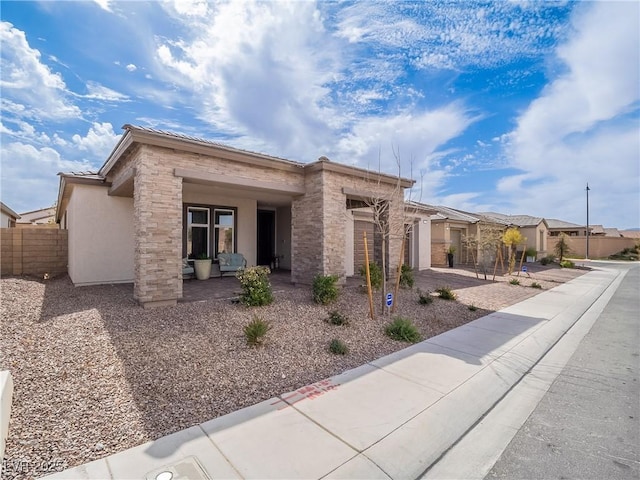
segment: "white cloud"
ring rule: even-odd
[[[371,117],[355,122],[351,130],[338,144],[337,153],[339,161],[358,163],[365,167],[377,170],[379,151],[382,157],[383,171],[394,172],[395,162],[391,148],[400,149],[399,154],[402,164],[403,174],[408,175],[411,161],[415,172],[425,169],[430,169],[435,160],[440,156],[438,152],[439,148],[451,139],[461,134],[475,119],[457,102],[442,108],[413,114],[407,113],[382,117]]]
[[[126,67],[126,68],[129,72],[133,72],[137,70],[137,66],[134,64],[128,64]]]
[[[2,44],[2,75],[0,81],[3,97],[3,105],[13,105],[12,112],[29,118],[58,120],[72,118],[80,116],[80,109],[71,103],[68,98],[67,88],[60,74],[52,72],[49,68],[40,61],[41,53],[30,47],[24,33],[6,22],[0,22],[0,40]]]
[[[18,211],[24,211],[51,206],[56,199],[58,180],[57,173],[61,171],[77,171],[88,170],[93,167],[85,162],[79,162],[63,159],[55,149],[48,147],[38,148],[34,146],[20,142],[10,142],[3,145],[2,166],[2,174],[1,178],[3,198],[11,198],[11,206]]]
[[[200,118],[226,133],[269,140],[281,154],[299,157],[329,141],[331,127],[341,119],[332,109],[327,97],[330,92],[325,85],[335,79],[335,73],[341,70],[333,41],[323,34],[324,29],[319,13],[314,4],[306,2],[231,2],[220,4],[211,4],[206,16],[180,15],[180,11],[171,10],[194,36],[187,39],[163,41],[156,50],[158,62],[165,68],[160,73],[164,78],[192,91],[200,106]]]
[[[105,160],[121,136],[113,132],[113,127],[109,122],[102,123],[94,122],[84,138],[77,134],[73,135],[72,142],[79,150],[88,152],[93,155],[93,164],[98,165]]]
[[[86,85],[88,93],[82,97],[89,99],[92,99],[110,102],[124,102],[129,101],[129,97],[116,91],[102,85],[96,82],[88,81]]]
[[[600,218],[599,223],[606,223],[612,212],[627,226],[636,225],[640,219],[638,200],[640,146],[638,140],[638,116],[640,57],[640,42],[637,19],[640,15],[640,5],[636,2],[595,2],[580,5],[573,18],[574,34],[557,51],[557,57],[564,69],[518,119],[518,126],[508,137],[512,143],[506,148],[512,165],[524,173],[501,180],[499,187],[502,192],[514,195],[513,205],[523,212],[537,209],[543,216],[547,211],[576,222],[584,208],[584,199],[580,192],[588,182],[602,194],[599,204],[593,204],[595,218]]]
[[[93,0],[100,8],[108,12],[112,12],[111,5],[112,1],[110,0]]]

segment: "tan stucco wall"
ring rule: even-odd
[[[633,248],[637,240],[633,238],[617,237],[589,236],[589,258],[593,259],[604,258],[620,252],[626,248]],[[585,258],[586,254],[586,236],[573,236],[567,238],[570,249],[570,257],[581,258]],[[550,250],[553,251],[554,245],[558,241],[558,237],[549,237],[549,243]]]
[[[538,258],[544,257],[547,253],[548,230],[544,223],[540,223],[538,226],[526,227],[520,228],[521,234],[527,238],[525,249],[530,247],[535,248],[538,253]]]
[[[111,197],[107,194],[107,188],[98,186],[75,185],[67,208],[68,228],[69,263],[68,274],[75,285],[107,283],[134,282],[134,259],[133,198]]]
[[[413,237],[413,249],[411,257],[412,261],[412,268],[419,270],[424,270],[431,267],[431,222],[429,216],[419,216],[416,223],[414,224],[412,233]]]

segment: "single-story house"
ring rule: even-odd
[[[147,128],[125,125],[125,132],[98,172],[61,173],[55,221],[68,230],[69,261],[68,272],[75,285],[123,282],[134,282],[134,296],[144,307],[175,304],[182,296],[182,259],[204,253],[214,258],[221,252],[243,253],[249,265],[270,265],[276,257],[279,267],[290,270],[292,283],[310,283],[316,274],[336,274],[342,280],[356,270],[355,252],[360,216],[353,211],[367,206],[367,198],[383,198],[388,204],[387,214],[390,224],[414,223],[411,247],[411,265],[419,269],[429,268],[430,223],[428,214],[419,209],[404,208],[404,192],[414,181],[333,162],[324,157],[308,164],[238,149],[207,140]],[[389,239],[390,269],[397,268],[402,235],[392,234]]]
[[[447,253],[450,248],[455,249],[454,256],[454,264],[465,264],[472,261],[471,253],[464,247],[464,239],[477,233],[476,224],[480,221],[479,217],[444,206],[435,206],[422,204],[423,208],[431,209],[434,213],[431,217],[431,264],[434,266],[447,266]]]
[[[48,207],[41,209],[20,213],[20,218],[17,222],[17,226],[19,227],[48,226],[55,227],[55,219],[56,207]]]
[[[568,236],[582,236],[586,235],[586,226],[572,223],[557,219],[547,219],[547,222],[550,236],[558,236],[562,233]]]
[[[15,212],[10,208],[6,205],[0,201],[0,228],[14,228],[18,219],[20,219],[20,215]]]
[[[549,235],[549,227],[545,218],[539,217],[535,217],[527,215],[506,215],[494,212],[484,212],[480,214],[489,219],[504,223],[511,227],[517,227],[526,239],[525,249],[532,248],[536,250],[538,259],[547,255],[547,238]]]

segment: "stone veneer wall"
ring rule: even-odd
[[[166,160],[166,149],[157,149],[145,146],[138,151],[134,184],[135,277],[134,296],[144,306],[174,304],[182,295],[181,255],[182,245],[182,179],[173,175],[174,165]]]
[[[390,196],[394,190],[393,185],[373,183],[365,179],[343,174],[326,169],[315,168],[306,172],[305,182],[306,194],[292,202],[292,282],[306,284],[311,283],[316,274],[337,275],[343,283],[346,275],[344,260],[346,253],[345,234],[346,222],[353,221],[347,213],[346,204],[346,196],[343,192],[344,187],[363,192],[370,193],[374,190],[379,190],[381,196]],[[397,267],[402,233],[390,238],[391,266]],[[403,204],[400,196],[400,201],[393,201],[391,210],[394,222],[402,224],[403,218]]]
[[[292,217],[291,222],[291,241],[292,245],[291,260],[292,267],[291,274],[292,283],[310,284],[316,274],[325,274],[324,260],[324,232],[323,228],[324,180],[324,171],[316,171],[307,173],[305,177],[305,195],[295,198],[292,203],[291,212]]]

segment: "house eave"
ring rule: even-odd
[[[121,139],[99,171],[100,175],[106,177],[121,158],[133,144],[149,145],[164,148],[192,153],[246,163],[262,167],[301,173],[304,164],[267,155],[234,148],[221,144],[216,144],[197,139],[148,130],[126,124],[122,128],[126,130]]]
[[[383,173],[370,171],[362,168],[336,163],[324,158],[322,158],[314,162],[304,165],[305,171],[314,172],[324,170],[365,179],[375,182],[379,181],[386,184],[399,185],[403,188],[410,188],[415,184],[415,180],[395,176]]]

